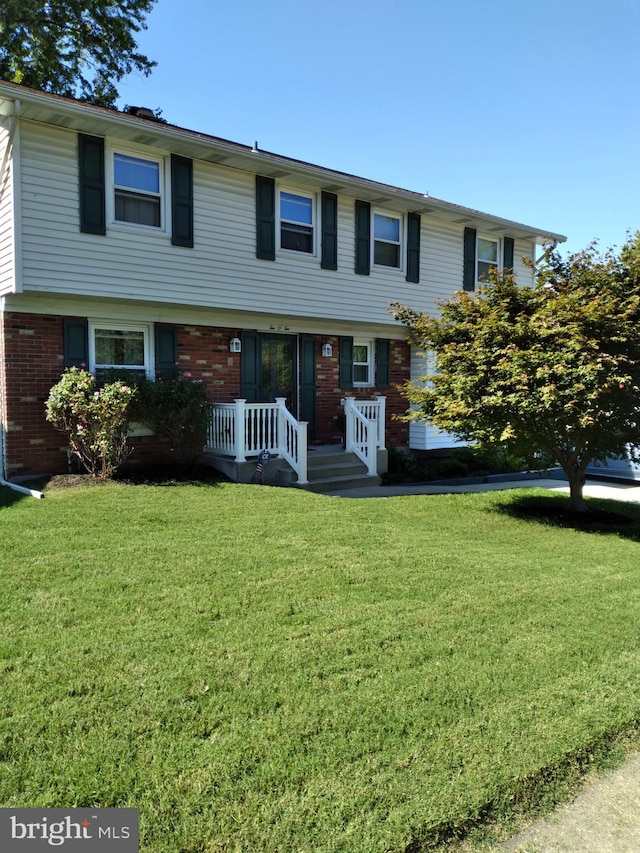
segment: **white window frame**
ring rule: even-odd
[[[372,209],[371,214],[371,266],[381,270],[390,270],[403,271],[404,255],[404,236],[405,232],[404,221],[404,215],[386,210],[376,209]],[[377,216],[397,220],[399,224],[399,241],[390,241],[383,238],[376,239],[375,232],[375,217]],[[375,262],[375,248],[376,242],[385,243],[398,246],[398,266],[393,266]]]
[[[352,367],[354,378],[356,366],[367,365],[367,381],[359,381],[353,380],[353,387],[373,387],[375,374],[375,346],[373,340],[358,339],[354,339],[352,346]],[[358,346],[363,346],[367,348],[367,354],[368,358],[366,362],[356,361],[355,356],[355,348]]]
[[[496,267],[499,272],[502,267],[502,243],[501,239],[496,237],[482,234],[476,234],[475,264],[475,283],[476,287],[488,284],[488,278],[480,279],[479,263],[488,263],[479,258],[479,245],[480,241],[490,242],[496,244]]]
[[[170,177],[170,171],[166,166],[166,156],[156,150],[138,149],[108,143],[106,156],[107,215],[110,225],[124,230],[139,229],[148,234],[163,234],[168,233],[170,226],[170,206],[167,201],[170,197],[170,188],[168,184]],[[115,196],[117,187],[115,183],[115,169],[114,162],[116,153],[157,164],[159,168],[160,225],[156,226],[116,219],[116,211]],[[141,196],[158,197],[155,193],[148,193],[136,190]],[[125,186],[120,189],[127,190]]]
[[[143,331],[144,363],[145,374],[147,378],[153,379],[155,374],[154,365],[154,358],[152,329],[150,324],[120,322],[116,320],[106,319],[102,320],[89,320],[89,369],[95,375],[96,370],[127,369],[124,365],[96,365],[96,358],[95,335],[97,329],[104,329],[118,331]]]
[[[284,187],[278,187],[277,198],[277,223],[278,245],[279,251],[289,254],[290,253],[299,256],[315,257],[317,250],[317,198],[313,193],[305,192],[298,189]],[[283,193],[306,199],[311,201],[311,213],[312,219],[311,226],[307,223],[297,222],[294,220],[283,219],[281,215],[281,198]],[[282,246],[282,225],[288,222],[295,225],[301,225],[306,227],[311,227],[312,234],[312,249],[309,253],[303,250],[288,248]]]

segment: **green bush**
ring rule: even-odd
[[[177,462],[182,465],[192,466],[201,455],[206,439],[208,426],[210,419],[210,407],[206,386],[201,382],[192,380],[189,373],[168,381],[160,379],[156,381],[146,380],[139,387],[140,398],[137,406],[139,413],[137,419],[151,426],[159,436],[168,442]]]
[[[177,463],[182,466],[192,466],[199,458],[206,440],[207,430],[210,420],[210,406],[206,387],[202,382],[192,379],[190,373],[181,374],[171,379],[150,379],[140,374],[114,369],[105,373],[106,381],[127,381],[137,390],[136,401],[132,410],[132,420],[143,424],[152,430],[161,439],[168,443]]]
[[[65,371],[58,383],[52,387],[46,403],[46,418],[58,429],[67,434],[71,451],[80,459],[90,474],[95,477],[109,478],[123,463],[131,452],[126,440],[131,419],[132,407],[137,395],[136,389],[122,381],[108,383],[98,388],[94,376],[85,370],[73,367]]]

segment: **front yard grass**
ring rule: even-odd
[[[52,491],[40,502],[0,489],[0,606],[0,807],[139,807],[144,853],[283,853],[428,851],[485,819],[502,820],[518,806],[531,808],[604,753],[618,735],[633,731],[640,715],[640,650],[637,637],[640,588],[640,507],[623,507],[633,520],[626,527],[596,534],[518,518],[507,511],[522,492],[346,500],[281,489],[227,484],[155,486],[110,484]]]

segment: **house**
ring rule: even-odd
[[[173,376],[177,369],[207,383],[213,405],[208,451],[232,464],[241,479],[240,467],[265,448],[291,463],[301,483],[307,479],[307,448],[347,441],[373,475],[379,472],[380,451],[391,445],[427,450],[452,443],[425,424],[407,425],[393,418],[407,409],[397,384],[425,370],[386,308],[394,300],[419,310],[437,311],[437,302],[461,288],[471,291],[490,264],[513,268],[518,280],[531,281],[531,273],[520,257],[536,258],[536,245],[565,237],[409,191],[160,122],[147,110],[114,111],[0,82],[0,241],[2,474],[6,479],[68,469],[66,442],[44,419],[44,400],[66,366],[83,365],[94,371],[116,366],[157,376]],[[158,451],[153,435],[133,434],[134,459],[143,460]]]

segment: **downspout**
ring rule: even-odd
[[[542,255],[538,259],[534,261],[536,268],[540,263],[543,260],[552,252],[557,248],[558,243],[558,239],[549,239],[543,243],[544,251]]]

